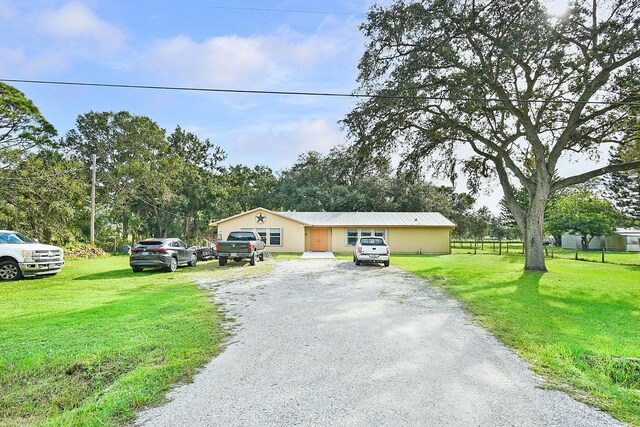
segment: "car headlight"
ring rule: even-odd
[[[24,262],[33,262],[33,256],[34,252],[35,251],[25,250],[21,252],[24,260]]]

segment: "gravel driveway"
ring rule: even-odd
[[[459,304],[425,282],[394,267],[354,266],[351,262],[327,260],[294,260],[273,262],[273,270],[256,278],[222,279],[213,276],[201,285],[216,290],[216,300],[223,302],[238,324],[226,350],[206,366],[195,378],[194,383],[181,386],[170,393],[168,403],[141,413],[136,423],[146,426],[328,426],[598,426],[619,425],[606,414],[575,401],[564,393],[540,389],[540,382],[522,361],[472,321]],[[234,269],[240,273],[252,267]]]

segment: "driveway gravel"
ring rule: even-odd
[[[270,261],[274,268],[255,277],[221,278],[215,273],[200,284],[215,291],[215,299],[223,303],[236,324],[226,350],[208,364],[195,378],[193,383],[178,387],[168,395],[168,403],[142,412],[135,423],[144,426],[541,426],[621,426],[605,413],[578,402],[562,392],[542,389],[542,384],[523,361],[475,323],[459,304],[423,280],[394,267],[354,266],[352,262],[327,260]],[[235,267],[239,273],[251,267]]]

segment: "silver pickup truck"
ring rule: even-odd
[[[256,263],[256,258],[263,262],[264,258],[265,244],[261,239],[258,233],[251,231],[234,231],[229,234],[227,240],[216,242],[216,249],[220,266],[225,266],[229,257],[237,262],[244,260],[249,260],[250,265],[254,266]]]

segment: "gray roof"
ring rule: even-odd
[[[404,226],[433,227],[453,227],[456,225],[438,212],[277,212],[277,214],[308,224],[316,226]]]
[[[626,228],[617,228],[614,234],[618,234],[624,236],[636,237],[640,237],[640,229],[634,228],[624,229]]]

